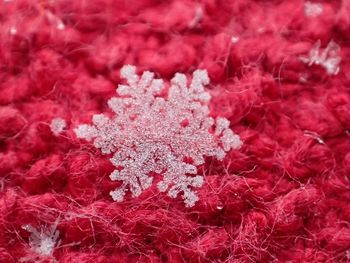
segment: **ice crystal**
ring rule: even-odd
[[[50,128],[53,134],[57,136],[66,128],[66,121],[64,119],[58,118],[53,118],[50,124]]]
[[[14,26],[10,27],[10,30],[9,31],[11,35],[16,35],[17,33],[17,28]]]
[[[148,188],[152,185],[155,174],[161,175],[162,179],[157,185],[159,191],[163,192],[168,191],[168,195],[174,199],[181,192],[186,206],[192,207],[199,198],[191,187],[200,187],[203,183],[203,177],[197,174],[197,166],[203,164],[205,156],[210,156],[222,160],[228,150],[238,148],[241,144],[240,138],[229,127],[229,120],[222,118],[214,119],[208,116],[209,112],[208,104],[211,96],[203,87],[210,82],[206,70],[196,70],[193,74],[192,80],[189,84],[186,75],[177,73],[172,79],[166,96],[161,96],[161,92],[165,93],[163,80],[154,78],[154,73],[146,71],[141,76],[137,75],[135,66],[127,65],[121,69],[121,77],[127,80],[127,85],[119,85],[117,89],[118,97],[111,98],[108,102],[108,106],[116,114],[111,118],[99,113],[93,116],[93,125],[84,124],[77,127],[75,131],[77,137],[90,141],[105,154],[113,153],[111,161],[116,168],[110,176],[111,180],[122,182],[121,186],[110,193],[114,201],[122,201],[128,189],[134,197],[139,196],[143,190]]]
[[[314,64],[322,66],[326,71],[326,72],[331,75],[337,75],[340,69],[339,65],[341,61],[341,58],[339,54],[340,50],[340,46],[333,41],[330,41],[326,48],[321,52],[320,51],[321,42],[317,41],[313,48],[310,50],[309,55],[308,57],[302,57],[300,58],[303,62],[308,64],[310,66]]]
[[[304,3],[304,12],[305,16],[310,17],[316,17],[323,13],[323,8],[322,4],[318,3],[315,3],[307,1],[307,2]]]
[[[58,222],[57,220],[54,225],[50,227],[41,227],[40,229],[36,229],[30,225],[26,225],[22,228],[31,233],[30,237],[29,238],[29,245],[32,251],[39,255],[40,256],[52,256],[55,248],[59,246],[60,242],[58,239],[59,235],[59,231],[57,230],[56,229]]]

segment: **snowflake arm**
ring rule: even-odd
[[[50,127],[51,130],[54,135],[57,136],[61,133],[63,132],[67,125],[65,120],[60,118],[55,118],[51,120]]]

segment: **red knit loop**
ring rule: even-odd
[[[19,134],[26,124],[26,120],[22,114],[15,108],[8,106],[10,107],[4,107],[0,108],[0,138],[4,139],[8,139],[15,136]]]
[[[328,96],[327,100],[329,108],[335,115],[339,120],[345,129],[350,129],[350,95],[347,93],[343,92],[339,93],[340,92],[334,92]]]
[[[28,172],[24,177],[22,187],[24,190],[30,194],[34,194],[45,193],[49,189],[56,191],[60,191],[66,183],[66,170],[62,162],[63,158],[58,155],[52,155],[45,159],[40,160],[33,164]]]

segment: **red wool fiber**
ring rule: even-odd
[[[122,262],[226,262],[230,263],[269,262],[350,262],[350,37],[350,2],[346,0],[325,1],[251,0],[113,0],[67,1],[0,0],[0,263],[28,262],[95,263]],[[199,171],[204,177],[204,185],[196,190],[200,199],[192,208],[186,208],[180,198],[172,199],[159,192],[154,184],[135,199],[128,192],[123,202],[114,202],[108,193],[119,183],[110,181],[109,175],[114,169],[108,158],[90,143],[77,138],[72,130],[82,123],[90,123],[92,114],[108,112],[107,102],[121,81],[119,70],[125,64],[137,65],[139,71],[149,70],[167,81],[177,72],[190,74],[196,69],[207,69],[211,82],[208,89],[212,97],[210,108],[212,117],[222,116],[230,120],[232,129],[241,137],[244,146],[228,153],[222,162],[209,157]],[[332,40],[339,46],[339,72],[330,75],[321,64],[303,62],[301,57],[307,57],[318,41],[322,52]],[[33,249],[31,233],[27,225],[39,231],[59,231],[52,253],[44,254]],[[63,119],[66,124],[62,131],[54,133],[50,125],[54,118]],[[321,13],[308,14],[306,8],[311,5],[321,7]]]

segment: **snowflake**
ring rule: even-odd
[[[121,186],[109,194],[116,201],[123,201],[127,190],[131,191],[133,197],[139,196],[143,190],[148,188],[152,185],[155,174],[161,175],[162,179],[157,185],[159,191],[163,192],[168,191],[169,197],[176,198],[180,191],[187,207],[192,207],[199,198],[191,188],[203,186],[203,177],[197,174],[197,166],[204,163],[204,156],[210,156],[222,160],[230,149],[238,149],[241,144],[240,138],[229,127],[229,120],[222,118],[214,119],[208,116],[209,112],[208,104],[211,97],[203,88],[210,82],[206,70],[196,70],[188,86],[186,75],[177,73],[172,80],[166,96],[160,96],[161,91],[165,92],[163,80],[154,78],[154,73],[145,70],[141,77],[137,75],[135,66],[127,65],[121,69],[121,77],[127,80],[127,85],[119,85],[117,89],[118,97],[111,98],[108,102],[108,106],[115,114],[112,119],[100,113],[93,116],[93,125],[80,125],[75,130],[77,137],[93,141],[95,147],[101,149],[103,154],[113,153],[111,161],[116,168],[110,176],[111,180],[122,182]]]
[[[340,49],[339,45],[334,42],[335,41],[330,41],[326,48],[321,52],[320,51],[321,42],[317,41],[313,48],[310,50],[309,55],[308,57],[300,57],[301,61],[308,64],[310,66],[314,64],[319,65],[320,65],[326,70],[328,74],[333,75],[339,74],[338,73],[340,69],[338,64],[341,62],[341,58],[339,55]]]
[[[22,228],[31,233],[29,240],[29,244],[31,251],[37,254],[37,258],[27,257],[23,258],[19,261],[24,262],[29,260],[33,260],[36,262],[40,262],[45,261],[44,257],[52,257],[55,249],[57,247],[60,245],[60,240],[58,240],[59,232],[60,231],[56,230],[58,223],[58,219],[50,228],[46,227],[42,227],[38,230],[30,225],[24,225]],[[51,261],[56,262],[54,259]]]

